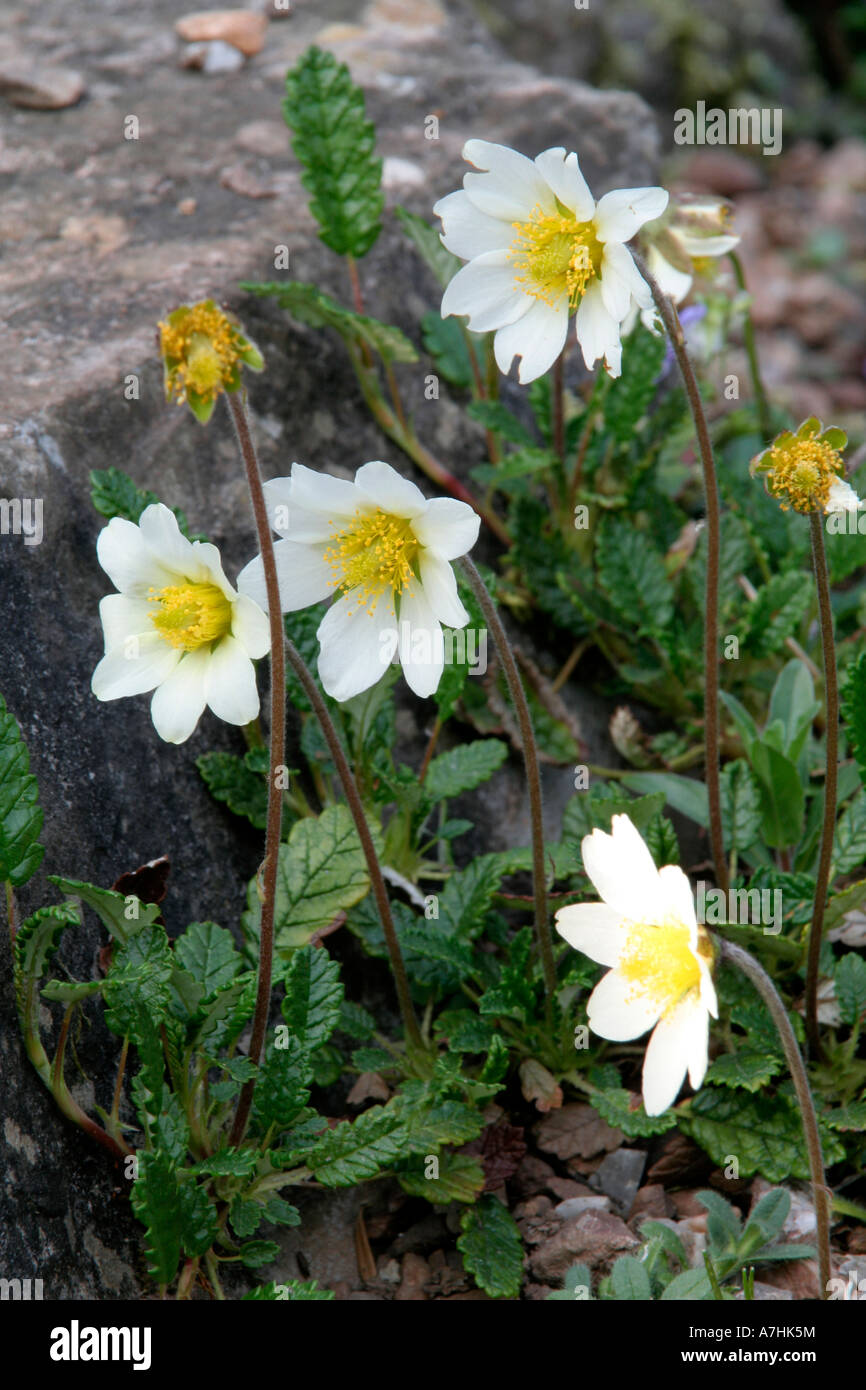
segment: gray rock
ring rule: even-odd
[[[267,48],[226,84],[178,68],[170,45],[177,6],[170,0],[146,0],[131,9],[100,0],[85,13],[58,0],[46,0],[20,24],[20,38],[82,65],[91,99],[51,117],[17,110],[6,123],[15,172],[2,211],[5,342],[0,397],[0,474],[5,497],[42,499],[45,537],[36,546],[15,535],[0,536],[0,579],[5,637],[0,647],[0,688],[24,730],[45,808],[46,863],[19,899],[24,914],[57,898],[45,874],[66,872],[108,886],[123,872],[166,852],[174,864],[164,911],[171,934],[195,918],[211,918],[234,930],[263,845],[209,798],[193,762],[207,748],[239,749],[239,734],[207,715],[183,749],[162,744],[151,727],[146,697],[100,706],[89,693],[90,676],[102,652],[97,602],[111,587],[95,560],[100,521],[89,504],[88,471],[116,465],[188,512],[192,525],[219,544],[231,578],[255,549],[250,512],[224,409],[202,430],[186,412],[164,403],[155,343],[156,323],[173,305],[211,295],[233,306],[266,355],[267,371],[249,382],[250,407],[266,476],[286,472],[293,459],[343,473],[380,456],[412,471],[370,423],[339,345],[328,336],[292,324],[271,304],[246,298],[237,288],[240,279],[274,279],[274,247],[289,244],[292,273],[348,300],[343,267],[320,243],[290,150],[255,150],[257,172],[278,184],[278,197],[256,202],[218,184],[239,128],[278,120],[285,72],[314,37],[351,62],[379,128],[379,151],[423,168],[425,187],[402,183],[387,195],[429,215],[435,198],[460,185],[462,143],[470,135],[505,141],[532,153],[550,144],[580,142],[583,165],[595,191],[653,181],[657,144],[652,122],[641,100],[540,74],[506,58],[478,25],[430,0],[373,6],[361,16],[343,0],[298,7],[290,24],[271,26]],[[0,1219],[0,1267],[6,1277],[42,1277],[47,1298],[131,1298],[142,1290],[141,1229],[131,1216],[122,1173],[61,1116],[22,1053],[12,1001],[8,949],[4,944],[0,1009],[7,1183]],[[386,232],[360,269],[370,311],[415,333],[419,312],[438,303],[437,292],[388,215]],[[400,375],[424,439],[464,476],[482,457],[482,434],[447,400],[424,402],[424,361]],[[109,1105],[118,1049],[94,1008],[77,1049],[99,1104]],[[88,978],[102,938],[93,921],[61,951],[70,974]],[[314,1261],[319,1278],[351,1277],[351,1236],[342,1256]],[[440,140],[425,140],[424,117],[441,111]],[[406,701],[416,741],[427,713]],[[47,1042],[56,1042],[60,1009],[52,1004]],[[554,788],[571,781],[567,770],[548,769]],[[129,378],[137,378],[138,398],[125,399]],[[514,765],[514,806],[523,776]],[[297,1273],[287,1244],[286,1278]]]
[[[606,1156],[596,1172],[590,1177],[590,1184],[598,1187],[611,1198],[615,1206],[624,1214],[629,1211],[640,1185],[647,1157],[645,1151],[620,1148]]]
[[[606,1272],[617,1256],[629,1252],[640,1245],[638,1240],[621,1219],[610,1213],[598,1211],[587,1211],[567,1223],[537,1246],[530,1256],[530,1266],[533,1277],[540,1282],[553,1283],[562,1279],[570,1266],[576,1262],[586,1262],[592,1269]]]

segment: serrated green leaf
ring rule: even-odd
[[[274,1123],[279,1129],[286,1129],[294,1122],[309,1100],[309,1085],[312,1079],[312,1070],[308,1053],[298,1038],[288,1035],[285,1046],[269,1045],[265,1060],[261,1065],[253,1101],[254,1112],[265,1129]]]
[[[504,439],[523,448],[531,448],[536,445],[536,441],[514,414],[503,402],[491,400],[472,401],[467,407],[466,413],[486,429],[498,434]]]
[[[829,1127],[840,1132],[851,1131],[866,1131],[866,1101],[859,1101],[838,1108],[825,1114],[824,1119]]]
[[[631,1109],[632,1093],[622,1088],[613,1088],[592,1092],[589,1097],[590,1103],[610,1125],[621,1130],[629,1138],[644,1137],[665,1132],[676,1125],[676,1116],[669,1110],[658,1116],[647,1116],[642,1103],[635,1109]]]
[[[722,1166],[728,1162],[728,1155],[737,1155],[740,1177],[750,1176],[758,1172],[770,1182],[780,1182],[789,1176],[808,1181],[809,1167],[802,1136],[802,1126],[799,1111],[793,1098],[781,1091],[774,1097],[756,1094],[745,1103],[742,1092],[718,1088],[705,1088],[677,1112],[680,1128],[702,1146],[716,1163]],[[823,1138],[825,1166],[830,1166],[844,1156],[844,1148],[825,1133]]]
[[[180,1257],[182,1221],[177,1172],[173,1163],[166,1154],[147,1152],[138,1155],[138,1176],[132,1188],[131,1199],[134,1213],[146,1228],[146,1252],[149,1271],[158,1284],[166,1285],[175,1277]]]
[[[109,1028],[121,1037],[130,1036],[137,1044],[142,1039],[141,1026],[143,1012],[158,1030],[168,1010],[172,957],[164,927],[154,924],[148,924],[115,951],[104,985],[105,1020]]]
[[[236,1038],[253,1014],[256,995],[256,974],[247,970],[234,978],[230,983],[216,991],[212,1000],[203,1006],[200,1020],[196,1026],[193,1040],[198,1047],[214,1051]]]
[[[707,791],[704,783],[677,773],[659,772],[635,772],[625,774],[618,780],[629,789],[644,794],[660,791],[665,792],[666,804],[705,828],[709,826],[709,815]]]
[[[837,822],[834,840],[831,879],[838,875],[851,873],[862,867],[866,859],[866,791],[861,790],[845,808]]]
[[[763,1089],[782,1068],[782,1060],[778,1055],[768,1054],[740,1047],[736,1052],[722,1054],[712,1063],[704,1079],[708,1083],[744,1089],[753,1093]]]
[[[519,1231],[507,1208],[494,1196],[487,1194],[464,1212],[461,1218],[462,1233],[457,1242],[466,1268],[473,1276],[478,1286],[494,1298],[518,1298],[523,1272],[523,1246]]]
[[[152,491],[138,488],[128,475],[118,468],[112,467],[106,470],[90,470],[91,502],[97,512],[109,519],[116,516],[137,523],[143,511],[150,505],[160,502],[160,498]],[[190,536],[188,522],[184,512],[177,507],[171,508],[183,535],[190,539],[201,538]]]
[[[458,746],[436,757],[430,762],[424,786],[425,795],[434,802],[453,797],[474,789],[487,781],[502,764],[507,756],[508,750],[505,743],[497,739],[482,739]]]
[[[281,108],[291,132],[294,153],[304,167],[302,181],[311,194],[310,209],[320,225],[320,239],[340,256],[363,257],[379,236],[384,201],[381,186],[382,161],[375,156],[375,127],[366,117],[363,91],[353,83],[348,67],[331,54],[312,45],[286,75],[286,96]]]
[[[217,800],[226,804],[233,813],[246,818],[255,828],[263,830],[266,826],[268,793],[266,782],[246,765],[244,759],[226,752],[216,751],[202,754],[196,761],[196,765],[212,796]]]
[[[338,912],[360,901],[368,891],[369,881],[364,853],[351,814],[345,805],[330,806],[318,817],[307,817],[293,826],[288,843],[279,847],[275,911],[275,936],[278,953],[285,954],[307,943],[315,931],[330,924]],[[261,913],[257,881],[254,877],[248,888],[248,910],[244,917],[245,931],[257,937]]]
[[[123,946],[140,930],[155,923],[162,913],[159,904],[142,903],[135,895],[124,895],[113,890],[102,889],[86,882],[50,875],[49,880],[63,892],[85,903],[95,911],[113,939]]]
[[[245,1242],[240,1251],[241,1262],[248,1268],[259,1268],[265,1265],[273,1263],[278,1257],[280,1253],[280,1247],[276,1242],[261,1240]]]
[[[661,1295],[661,1301],[707,1301],[713,1299],[713,1292],[705,1270],[695,1268],[687,1270],[676,1276],[667,1286]]]
[[[774,575],[757,591],[757,597],[748,610],[748,627],[743,645],[757,657],[764,657],[781,650],[786,640],[794,634],[814,598],[814,586],[798,569]]]
[[[432,359],[438,375],[460,390],[468,390],[473,386],[474,378],[470,350],[460,324],[454,316],[443,319],[438,311],[432,310],[424,314],[421,320],[421,330],[424,347]]]
[[[0,878],[18,888],[28,881],[41,863],[45,849],[38,842],[44,819],[38,800],[37,778],[29,772],[29,754],[18,724],[0,694]]]
[[[293,1228],[301,1225],[301,1217],[298,1209],[279,1196],[271,1196],[264,1205],[264,1211],[265,1219],[273,1224]]]
[[[667,628],[673,616],[673,593],[663,558],[647,535],[619,518],[607,516],[598,529],[595,552],[599,584],[625,623],[629,632],[655,634]]]
[[[720,786],[722,825],[726,850],[741,854],[757,839],[761,825],[760,795],[756,781],[747,762],[741,758],[726,764],[721,773]]]
[[[179,1189],[180,1223],[180,1239],[182,1248],[188,1259],[203,1255],[210,1249],[219,1232],[219,1223],[216,1206],[207,1193],[205,1187],[192,1181],[181,1181]]]
[[[229,1221],[234,1232],[240,1239],[244,1239],[256,1232],[264,1216],[263,1206],[259,1202],[252,1200],[247,1200],[240,1196],[236,1196],[232,1202],[229,1215]]]
[[[403,1169],[397,1174],[401,1187],[411,1195],[421,1197],[435,1205],[447,1206],[453,1201],[469,1204],[474,1203],[485,1184],[485,1175],[479,1159],[468,1155],[446,1151],[437,1158],[438,1175],[427,1177],[427,1162],[419,1157],[412,1169]],[[431,1174],[435,1171],[431,1165],[430,1170]]]
[[[343,999],[341,1005],[338,1026],[339,1030],[355,1040],[360,1041],[367,1041],[374,1035],[376,1024],[373,1015],[361,1005],[353,1001]]]
[[[409,363],[418,361],[418,354],[414,346],[401,330],[371,317],[350,311],[312,284],[293,281],[259,284],[243,282],[241,288],[260,297],[274,298],[295,320],[316,328],[330,328],[337,332],[348,345],[355,347],[362,345],[378,354],[387,363],[400,362]]]
[[[57,950],[63,933],[67,927],[80,925],[79,913],[73,905],[65,904],[40,908],[19,926],[14,942],[13,952],[17,987],[25,988],[35,986],[44,975],[50,962]]]
[[[63,981],[54,979],[48,982],[41,992],[44,997],[50,1000],[67,1004],[77,1003],[102,992],[104,980],[83,982],[73,981]]]
[[[217,992],[232,982],[242,970],[243,960],[236,948],[231,934],[225,929],[213,922],[192,922],[175,942],[174,951],[175,960],[200,983],[204,991],[203,1000],[207,1002],[214,998]]]
[[[611,1298],[621,1301],[645,1301],[653,1299],[649,1275],[644,1265],[635,1257],[626,1255],[618,1258],[615,1262],[611,1271],[610,1282]]]
[[[841,699],[841,706],[851,752],[856,761],[861,780],[866,787],[866,651],[863,651],[849,667]]]
[[[307,1051],[312,1052],[326,1043],[339,1022],[344,993],[338,962],[330,958],[325,949],[306,946],[294,952],[284,978],[286,994],[281,1007],[282,1014],[292,1033]]]
[[[252,1148],[238,1149],[229,1148],[218,1151],[195,1165],[194,1171],[205,1175],[245,1177],[251,1175],[255,1171],[259,1158],[258,1151]]]
[[[849,952],[837,962],[834,974],[835,989],[842,1022],[853,1026],[866,1012],[866,961],[854,952]]]
[[[390,1102],[388,1106],[373,1106],[352,1121],[344,1121],[326,1132],[304,1159],[317,1181],[328,1187],[350,1186],[373,1176],[405,1152],[407,1139],[405,1126],[399,1109]]]
[[[477,1108],[455,1100],[445,1100],[431,1105],[423,1105],[408,1112],[407,1119],[408,1146],[412,1152],[426,1155],[436,1153],[442,1144],[464,1144],[478,1137],[484,1124]]]
[[[665,355],[665,339],[663,334],[652,333],[639,323],[623,342],[623,370],[619,377],[611,382],[605,398],[605,427],[619,442],[629,443],[654,394]]]

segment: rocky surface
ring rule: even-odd
[[[298,0],[288,18],[274,7],[262,50],[235,73],[186,70],[171,0],[104,0],[81,11],[55,0],[13,11],[0,58],[47,80],[58,66],[79,74],[85,91],[76,105],[53,111],[24,109],[2,99],[0,170],[10,180],[0,213],[0,285],[4,306],[4,368],[0,382],[0,471],[4,496],[42,500],[44,535],[36,546],[13,534],[0,536],[0,577],[5,635],[0,650],[0,687],[23,727],[46,807],[45,868],[20,896],[24,912],[54,898],[44,873],[65,871],[106,885],[147,859],[168,852],[174,865],[165,914],[170,931],[199,916],[233,926],[261,845],[211,803],[194,767],[194,756],[212,747],[236,747],[235,734],[208,716],[182,751],[158,742],[143,698],[100,707],[89,692],[90,675],[102,651],[96,603],[109,588],[93,549],[100,522],[89,503],[88,470],[118,465],[186,513],[223,548],[227,571],[233,575],[254,548],[251,520],[224,413],[204,431],[185,413],[164,403],[154,340],[157,320],[176,303],[213,294],[236,309],[267,355],[267,372],[250,383],[250,405],[266,473],[284,472],[296,456],[312,466],[351,471],[371,457],[398,458],[369,422],[339,348],[325,336],[290,326],[281,313],[238,292],[239,280],[274,278],[275,247],[289,246],[292,274],[347,298],[342,267],[318,242],[279,110],[285,71],[313,39],[345,58],[365,88],[386,164],[387,199],[424,212],[462,178],[461,145],[470,134],[504,141],[531,152],[581,135],[582,162],[595,191],[653,180],[657,135],[640,99],[542,75],[505,57],[467,12],[432,0],[378,0],[364,9],[353,0]],[[42,1277],[46,1299],[131,1297],[141,1290],[138,1228],[130,1215],[120,1172],[61,1118],[20,1050],[4,947],[0,1011],[5,1191],[0,1219],[0,1263],[4,1277]],[[361,271],[372,311],[410,330],[437,295],[390,222]],[[483,442],[447,400],[423,402],[424,361],[404,372],[406,394],[436,450],[460,473],[481,459]],[[97,1021],[77,1042],[82,1086],[105,1104],[113,1078],[114,1042]],[[525,836],[522,779],[506,771],[497,785],[497,821],[511,842]],[[100,940],[93,923],[62,957],[72,973],[89,973]],[[313,1261],[312,1277],[351,1281],[334,1251]],[[442,1296],[469,1297],[447,1264],[430,1272]],[[402,1298],[415,1297],[420,1270],[411,1263],[398,1271]],[[581,716],[591,742],[604,724],[590,701]],[[551,807],[571,791],[570,776],[555,770]],[[439,140],[425,139],[425,116],[439,114]]]

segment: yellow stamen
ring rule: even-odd
[[[214,585],[206,583],[193,583],[185,585],[167,587],[159,591],[151,588],[147,600],[157,606],[150,619],[162,638],[172,646],[190,651],[215,641],[229,632],[231,625],[231,606],[222,591]]]
[[[686,994],[700,987],[700,966],[690,942],[688,928],[679,921],[668,919],[660,924],[638,923],[629,926],[629,943],[616,968],[634,987],[634,993],[647,994],[666,1012]]]
[[[188,390],[205,399],[213,399],[231,378],[239,360],[239,335],[229,319],[217,308],[202,302],[184,310],[174,324],[166,322],[160,324],[162,353],[168,368],[168,388],[182,403]]]
[[[515,285],[534,297],[552,305],[566,292],[571,310],[577,307],[590,281],[600,273],[603,248],[597,238],[593,221],[579,222],[568,212],[547,214],[538,205],[528,221],[513,223],[517,235],[510,248],[510,259],[518,273],[515,277]]]
[[[833,481],[844,473],[841,455],[826,442],[819,439],[794,439],[783,446],[775,446],[768,452],[767,490],[779,499],[782,511],[793,507],[796,511],[804,513],[823,508],[827,502]]]
[[[367,605],[367,612],[372,616],[379,598],[387,591],[399,595],[407,590],[414,576],[420,545],[413,532],[410,520],[378,510],[372,512],[358,512],[351,522],[332,523],[332,544],[324,553],[324,558],[334,576],[330,585],[343,594],[359,587],[358,605]]]

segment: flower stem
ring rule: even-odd
[[[408,980],[385,884],[357,786],[332,719],[316,683],[301,656],[291,641],[286,642],[287,659],[309,699],[324,734],[361,841],[382,925],[395,983],[406,1039],[411,1049],[423,1050],[423,1043],[412,1003]]]
[[[516,663],[504,629],[490,594],[473,562],[465,555],[460,563],[492,633],[502,663],[519,724],[529,792],[532,839],[533,869],[533,889],[535,909],[535,926],[549,1008],[555,994],[556,976],[552,939],[548,917],[545,869],[542,799],[537,750],[530,712]]]
[[[707,422],[695,374],[687,351],[681,322],[672,302],[663,292],[639,253],[633,252],[634,259],[653,296],[678,362],[695,424],[702,462],[707,524],[707,552],[704,643],[704,726],[705,770],[709,807],[711,849],[718,887],[726,894],[729,888],[722,830],[720,797],[718,611],[720,548],[720,509],[716,470]]]
[[[226,395],[245,468],[264,570],[270,623],[270,673],[271,693],[270,716],[270,758],[265,853],[262,881],[261,927],[256,1000],[249,1056],[257,1065],[263,1054],[270,1002],[273,960],[275,899],[282,815],[282,794],[277,771],[285,766],[286,677],[285,664],[285,636],[273,543],[258,461],[242,396],[239,392]],[[256,1080],[252,1079],[242,1087],[231,1130],[230,1145],[237,1146],[245,1134]]]
[[[751,309],[747,308],[744,321],[744,339],[763,443],[768,443],[772,434],[772,425],[768,403],[760,371],[756,345],[754,325]],[[743,291],[747,290],[745,276],[741,261],[735,252],[729,252],[729,258],[733,267],[739,288]]]
[[[826,715],[826,771],[824,787],[823,825],[813,911],[809,940],[806,982],[806,1026],[810,1047],[815,1057],[821,1059],[822,1053],[817,1018],[817,994],[820,952],[827,894],[829,885],[837,803],[839,700],[832,609],[821,512],[813,511],[810,515],[811,539],[819,608],[824,676]]]
[[[717,938],[722,958],[734,965],[749,978],[768,1007],[780,1037],[798,1099],[810,1168],[817,1229],[820,1297],[826,1300],[830,1275],[829,1222],[829,1195],[826,1187],[820,1137],[814,1105],[804,1064],[784,1005],[770,977],[755,958],[738,945],[722,938]]]

